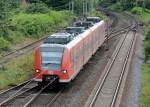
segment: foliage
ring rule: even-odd
[[[93,10],[90,14],[90,16],[97,16],[101,18],[99,19],[103,19],[106,20],[107,18],[107,17],[103,15],[100,11]]]
[[[40,13],[32,14],[24,13],[22,12],[12,16],[13,17],[9,18],[9,21],[6,21],[0,22],[0,37],[2,37],[2,42],[0,41],[1,43],[5,43],[1,45],[0,46],[0,53],[2,53],[2,51],[9,50],[10,48],[10,44],[22,43],[21,42],[26,38],[32,38],[37,39],[41,37],[45,34],[54,30],[57,28],[59,28],[63,27],[67,25],[69,20],[70,20],[71,16],[69,16],[69,12],[65,11],[58,11],[60,12],[54,11],[50,11],[44,14]]]
[[[146,62],[143,66],[142,75],[142,86],[140,95],[139,99],[140,103],[139,102],[140,106],[141,107],[149,107],[150,105],[150,90],[149,92],[150,88],[150,22],[149,24],[150,20],[150,10],[146,9],[143,9],[143,11],[141,15],[138,15],[142,22],[143,21],[145,24],[145,37],[144,46],[145,50]]]
[[[147,60],[150,56],[150,40],[146,40],[144,44],[145,46],[145,54]]]
[[[7,41],[2,37],[0,37],[0,51],[8,51],[10,48],[10,43]]]
[[[124,10],[123,9],[123,7],[122,7],[120,2],[116,2],[116,3],[110,6],[109,8],[113,10],[120,11]]]
[[[46,4],[50,7],[56,8],[57,7],[61,7],[61,9],[66,9],[68,7],[69,1],[70,0],[57,0],[57,3],[56,0],[27,0],[31,3],[41,3],[42,2]],[[66,6],[66,4],[67,4],[67,5]]]
[[[30,5],[29,3],[26,9],[26,12],[29,13],[47,13],[49,10],[46,4],[42,3],[31,3]]]
[[[16,30],[22,33],[22,35],[26,36],[27,37],[31,37],[38,38],[42,36],[42,34],[44,34],[48,32],[53,31],[51,30],[57,27],[61,27],[66,25],[67,19],[69,18],[68,14],[69,16],[68,12],[63,11],[63,12],[50,11],[49,13],[45,14],[31,14],[21,13],[15,16],[10,20],[12,20],[11,23],[12,25],[16,26]]]
[[[144,0],[145,2],[145,7],[148,9],[150,9],[150,0]]]
[[[117,10],[117,8],[123,10],[128,10],[136,6],[140,7],[144,7],[148,9],[150,9],[150,0],[143,0],[145,1],[139,0],[99,0],[99,4],[102,6],[107,8],[108,7],[112,8],[113,9]]]
[[[140,97],[140,101],[139,99],[140,103],[140,107],[149,107],[150,105],[150,90],[149,92],[150,88],[150,58],[148,62],[146,62],[148,63],[143,66],[142,77],[142,87]]]
[[[16,85],[24,81],[25,79],[26,81],[29,77],[29,76],[31,77],[32,70],[31,70],[33,66],[33,52],[31,52],[27,54],[22,56],[15,59],[14,59],[7,64],[1,69],[0,70],[0,79],[1,77],[0,85],[0,89],[4,89],[3,88],[8,86],[9,85],[15,84]]]
[[[147,30],[145,32],[145,43],[144,41],[145,47],[145,54],[147,61],[150,57],[150,24],[147,28]]]
[[[123,8],[123,10],[126,10],[134,7],[136,2],[136,0],[120,0],[121,5]]]
[[[58,0],[56,3],[56,0],[40,0],[42,1],[51,7],[57,7],[62,6],[69,3],[69,0]]]
[[[14,10],[12,9],[20,7],[19,6],[19,1],[21,0],[0,0],[0,19],[2,20],[6,20],[10,15],[11,17],[11,14],[10,10]]]
[[[112,1],[113,0],[99,0],[99,5],[100,5],[106,8],[109,6],[113,5],[111,4],[118,2],[116,0]]]
[[[148,40],[150,40],[150,24],[147,28],[147,30],[145,32],[145,38],[146,42]]]
[[[134,7],[131,11],[131,13],[139,15],[141,15],[143,11],[143,8],[139,7]]]

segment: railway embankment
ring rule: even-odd
[[[141,87],[140,93],[139,100],[140,107],[149,107],[150,105],[150,81],[149,83],[150,79],[150,10],[141,8],[140,7],[138,8],[134,8],[131,12],[134,14],[140,19],[143,26],[143,30],[144,32],[142,33],[144,42],[145,59],[144,63],[142,68]],[[138,11],[140,12],[137,12]]]
[[[138,7],[131,9],[131,13],[134,14],[139,21],[139,26],[140,24],[137,34],[138,32],[137,44],[136,42],[135,51],[135,55],[133,56],[133,60],[131,66],[131,71],[129,74],[125,91],[123,101],[121,106],[124,107],[149,107],[150,105],[150,92],[149,94],[150,85],[149,80],[150,82],[150,66],[149,60],[150,50],[150,43],[149,39],[150,35],[150,28],[149,30],[150,22],[149,24],[150,18],[150,14],[148,9],[145,9]]]

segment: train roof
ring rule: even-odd
[[[46,44],[67,44],[68,43],[73,39],[73,35],[68,33],[56,33],[51,35],[43,42]]]
[[[78,21],[80,22],[76,22],[75,25],[74,23],[75,27],[85,27],[85,29],[87,29],[93,26],[95,24],[91,21]]]
[[[81,22],[81,24],[85,24],[86,23],[87,25],[90,29],[85,30],[85,27],[79,26],[78,28],[77,26],[69,27],[66,28],[66,32],[64,33],[57,33],[50,35],[49,36],[44,42],[44,44],[56,44],[65,45],[63,46],[67,45],[72,41],[74,41],[74,38],[77,43],[78,39],[82,38],[83,36],[82,34],[84,33],[85,34],[96,28],[98,26],[102,24],[103,22],[104,21],[100,21],[100,23],[94,24],[90,22],[85,22]],[[89,27],[88,25],[89,23],[93,25]],[[73,31],[69,31],[70,30],[75,30]],[[78,32],[77,33],[77,34],[74,33]],[[68,33],[67,31],[68,30]]]
[[[96,24],[89,29],[85,30],[85,32],[84,32],[78,36],[65,46],[69,48],[69,49],[75,46],[76,42],[77,44],[81,39],[86,38],[87,34],[88,35],[92,32],[98,27],[102,27],[100,26],[104,25],[104,21],[100,21],[100,22]]]
[[[100,17],[96,17],[90,16],[92,17],[88,17],[85,19],[100,19]]]
[[[92,21],[94,23],[100,22],[102,20],[98,17],[88,17],[87,16],[86,21]]]
[[[68,27],[65,29],[67,33],[74,34],[79,34],[84,32],[85,31],[85,27]]]

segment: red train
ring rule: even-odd
[[[103,43],[105,39],[105,33],[106,25],[104,20],[98,21],[94,20],[94,18],[93,17],[93,22],[94,22],[93,26],[90,27],[86,29],[83,29],[85,28],[81,26],[78,28],[78,32],[80,29],[80,34],[68,33],[57,33],[52,35],[48,37],[42,45],[36,50],[35,54],[34,73],[33,71],[34,79],[34,80],[39,82],[40,83],[46,81],[50,81],[48,80],[54,77],[58,77],[60,83],[67,83],[74,79],[78,73],[79,73],[82,68],[88,61],[97,50]],[[92,17],[89,17],[90,21],[92,20]]]

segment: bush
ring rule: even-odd
[[[7,41],[2,37],[0,37],[0,51],[8,51],[10,48],[10,43]]]
[[[119,11],[123,10],[123,7],[122,7],[120,2],[116,2],[118,3],[112,5],[110,8],[110,9],[114,10]]]
[[[145,53],[146,59],[150,58],[150,24],[147,28],[146,32],[145,33],[145,43],[144,41],[145,45]]]
[[[139,15],[141,15],[143,11],[143,8],[139,7],[134,7],[131,11],[131,13]]]
[[[145,55],[147,60],[150,56],[150,40],[146,40],[148,41],[145,41],[144,45],[145,43]]]
[[[17,31],[21,32],[23,36],[28,37],[38,38],[42,36],[44,34],[48,32],[50,32],[56,28],[59,27],[66,26],[67,21],[68,23],[69,16],[68,12],[63,11],[63,12],[50,11],[49,13],[45,14],[40,14],[42,13],[36,14],[31,14],[21,13],[13,17],[11,23],[14,26],[16,26],[16,31]]]
[[[26,9],[26,12],[29,13],[47,13],[49,10],[46,4],[42,3],[31,3],[31,5],[30,3]]]
[[[146,32],[145,33],[145,40],[150,40],[150,25],[149,25]]]

